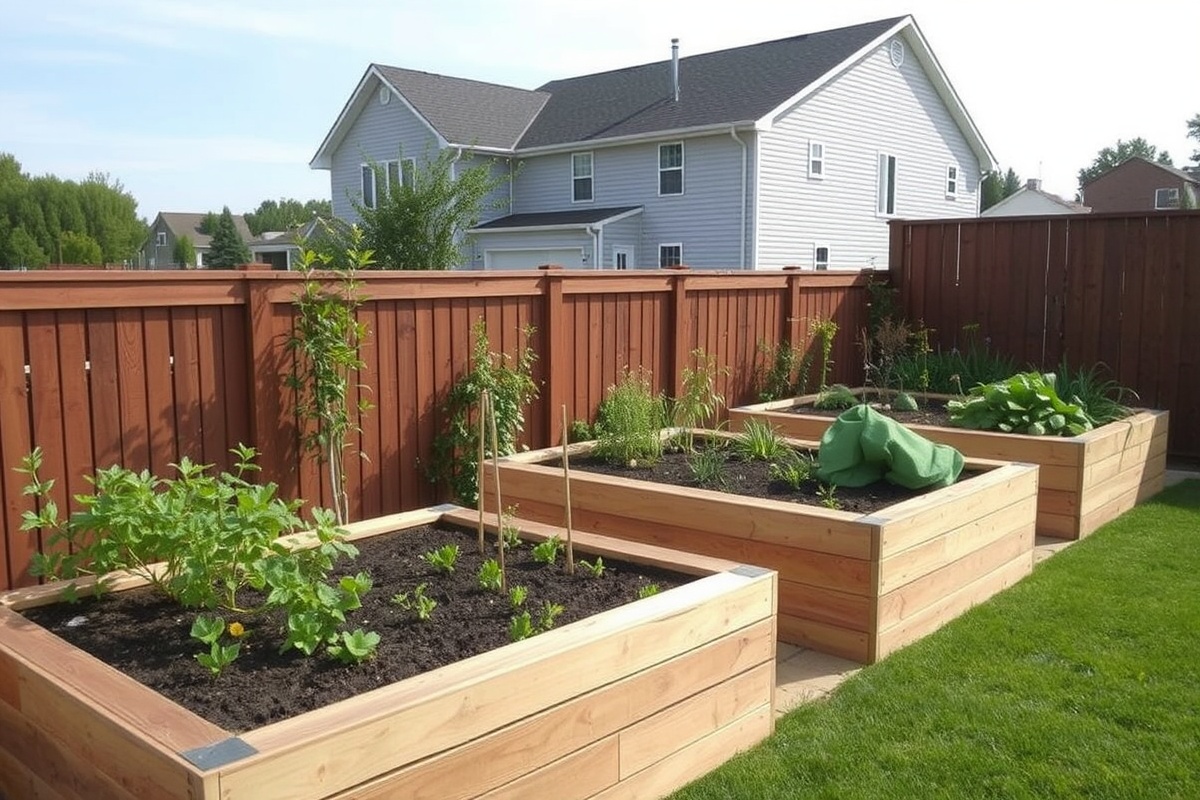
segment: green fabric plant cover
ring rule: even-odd
[[[964,461],[962,454],[952,447],[932,442],[862,403],[841,414],[827,430],[820,441],[817,478],[837,486],[859,487],[868,485],[882,479],[907,488],[943,487],[954,483],[963,469]]]

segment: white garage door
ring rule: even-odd
[[[581,248],[555,248],[553,249],[522,249],[518,250],[502,249],[490,249],[485,251],[485,267],[489,269],[529,269],[545,264],[558,264],[564,267],[582,267],[583,252]]]

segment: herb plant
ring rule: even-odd
[[[597,556],[595,560],[591,562],[582,559],[577,563],[582,571],[587,575],[591,577],[598,578],[603,576],[605,570],[605,566],[602,557]]]
[[[1055,374],[1018,373],[1003,381],[976,387],[963,399],[947,402],[951,424],[965,428],[1037,435],[1077,436],[1093,428],[1093,421],[1077,402],[1064,402],[1055,391]]]
[[[365,632],[361,628],[350,632],[343,631],[338,642],[329,646],[327,650],[332,657],[347,664],[357,664],[374,657],[380,640],[379,634],[372,632]]]
[[[725,469],[726,465],[726,457],[722,448],[713,445],[709,445],[696,450],[691,451],[686,458],[693,477],[699,487],[723,489],[726,485]]]
[[[498,456],[514,454],[525,423],[524,410],[539,393],[531,371],[537,356],[528,343],[535,330],[531,325],[522,331],[525,343],[515,356],[490,352],[486,323],[481,317],[472,328],[472,350],[469,371],[451,387],[443,409],[447,427],[434,438],[432,459],[426,474],[432,481],[446,481],[454,497],[463,505],[475,507],[478,497],[478,417],[481,395],[486,389],[489,393],[496,418]],[[489,440],[485,445],[485,458],[493,456]]]
[[[746,461],[760,460],[769,462],[784,457],[790,450],[776,428],[768,422],[752,417],[745,421],[742,431],[732,439],[731,448],[737,457]]]
[[[798,491],[801,487],[811,476],[815,467],[813,460],[810,456],[788,449],[786,455],[772,462],[769,467],[769,476],[771,480],[782,482],[794,491]]]
[[[500,591],[502,582],[502,573],[497,559],[486,559],[480,566],[477,577],[479,586],[486,591]]]
[[[528,595],[528,590],[526,586],[518,585],[510,588],[508,597],[510,606],[514,610],[523,606]]]
[[[1114,379],[1104,379],[1105,365],[1095,364],[1088,368],[1070,369],[1064,356],[1056,370],[1055,385],[1061,397],[1070,397],[1079,403],[1097,426],[1127,417],[1131,412],[1125,402],[1138,400],[1136,392],[1119,384]]]
[[[818,488],[818,496],[820,504],[824,507],[833,510],[840,510],[842,507],[841,503],[836,496],[836,487],[832,484],[821,484]]]
[[[599,408],[596,429],[597,444],[593,452],[598,457],[614,463],[636,466],[640,463],[647,465],[660,460],[663,447],[659,431],[666,425],[666,408],[663,396],[653,394],[649,375],[644,371],[635,372],[626,368],[618,382],[607,389],[606,396]]]
[[[515,522],[518,506],[513,505],[506,508],[501,514],[500,529],[500,534],[501,540],[505,549],[512,549],[517,547],[520,543],[520,527]]]
[[[819,390],[824,391],[828,386],[828,379],[833,363],[831,358],[834,339],[838,330],[838,325],[832,320],[818,320],[811,322],[810,332],[819,342],[821,353],[820,377]]]
[[[660,592],[660,586],[656,583],[650,583],[639,587],[637,594],[638,599],[644,599],[655,595]]]
[[[509,640],[516,642],[551,629],[554,625],[557,618],[564,610],[563,606],[545,601],[539,612],[539,616],[536,624],[530,612],[526,610],[511,617],[509,627]]]
[[[536,562],[547,565],[553,565],[564,547],[564,544],[558,535],[553,535],[533,547],[532,552],[532,557]]]
[[[461,550],[457,544],[448,544],[422,554],[421,558],[430,564],[439,572],[450,573],[454,571]]]
[[[438,604],[436,600],[426,593],[428,583],[420,583],[411,594],[404,592],[395,594],[391,599],[392,603],[408,611],[414,612],[420,621],[428,621],[431,617]]]
[[[840,384],[836,384],[821,391],[813,402],[814,408],[825,410],[849,409],[860,403],[859,398],[847,386]]]
[[[219,616],[211,614],[199,614],[194,621],[190,633],[191,637],[196,639],[202,643],[210,645],[210,649],[196,654],[195,657],[200,664],[208,669],[215,679],[222,671],[236,660],[240,651],[240,643],[225,645],[220,644],[221,637],[226,631],[225,621]]]
[[[586,420],[580,419],[576,419],[571,422],[568,431],[568,442],[573,443],[592,440],[593,436],[592,426]]]
[[[715,424],[725,401],[723,395],[717,392],[716,385],[718,376],[729,375],[729,367],[717,369],[715,356],[708,355],[701,347],[691,352],[696,367],[685,366],[682,371],[682,392],[671,404],[671,414],[672,424],[683,429],[684,448],[689,452],[694,450],[694,428],[710,427]]]

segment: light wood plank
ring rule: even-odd
[[[527,800],[531,798],[551,798],[569,800],[592,797],[604,790],[617,784],[619,777],[619,746],[616,736],[610,736],[565,758],[537,770],[505,786],[483,795],[480,800]]]
[[[864,594],[841,592],[824,587],[817,587],[780,578],[779,586],[779,607],[789,613],[815,621],[852,630],[869,632],[873,601]]]
[[[777,620],[777,633],[779,641],[864,663],[869,660],[871,636],[867,633],[816,621],[781,612]]]
[[[73,800],[73,798],[54,790],[24,764],[7,751],[0,749],[0,798],[7,800]]]

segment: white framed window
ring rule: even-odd
[[[664,268],[683,265],[682,252],[682,243],[659,244],[659,267]]]
[[[813,266],[814,270],[823,271],[829,269],[830,259],[830,247],[826,244],[817,243],[814,247],[814,261]]]
[[[819,180],[823,179],[825,175],[825,147],[823,143],[816,141],[810,141],[809,145],[808,172],[809,179]]]
[[[897,159],[894,155],[880,153],[878,157],[877,208],[877,214],[883,216],[891,216],[895,214],[896,204],[896,193]]]
[[[1179,188],[1160,188],[1155,191],[1155,209],[1160,210],[1177,209],[1181,207],[1180,200],[1180,192]]]
[[[167,233],[164,231],[160,231],[156,233],[156,246],[166,246],[168,242],[167,241]]]
[[[945,192],[946,199],[955,199],[958,195],[958,167],[955,165],[947,165],[946,169]]]
[[[374,167],[370,164],[363,164],[361,167],[361,201],[364,207],[372,209],[376,208],[377,203],[376,188],[376,176]]]
[[[589,152],[571,154],[572,178],[572,202],[589,202],[593,200],[593,154]]]
[[[659,186],[659,195],[682,195],[684,191],[684,142],[659,145],[659,168],[658,172]]]
[[[401,163],[397,160],[391,160],[386,162],[386,191],[389,195],[393,188],[401,186]]]
[[[402,185],[406,187],[412,188],[415,181],[416,164],[415,159],[409,158],[401,159],[401,177]]]

